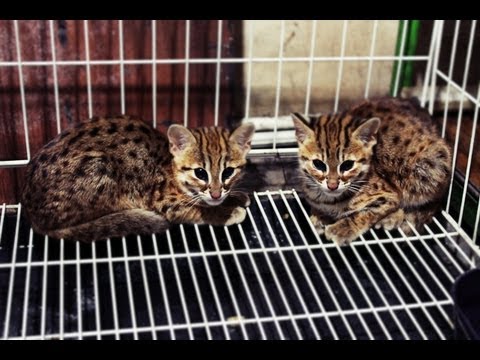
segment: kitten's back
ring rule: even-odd
[[[403,190],[403,202],[410,204],[421,205],[442,197],[450,179],[451,167],[451,150],[447,143],[439,135],[438,128],[426,110],[422,108],[416,99],[382,98],[375,100],[367,100],[351,108],[348,113],[354,116],[363,118],[380,117],[381,125],[378,131],[374,162],[377,173]]]

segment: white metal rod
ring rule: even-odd
[[[119,49],[120,71],[120,80],[121,102],[121,114],[125,114],[126,109],[125,106],[125,89],[124,66],[124,52],[123,29],[123,20],[118,20],[119,32]]]
[[[64,285],[65,287],[64,278],[64,266],[63,262],[64,258],[64,240],[63,238],[59,240],[60,252],[60,256],[59,254],[60,260],[59,272],[60,274],[58,287],[59,285],[59,335],[60,333],[59,339],[63,341],[64,335]]]
[[[90,119],[93,115],[92,95],[91,76],[91,70],[90,72],[91,63],[90,58],[89,43],[88,20],[84,20],[84,30],[85,52],[85,58],[86,56],[85,62],[86,70],[87,86],[88,108],[88,115]]]
[[[199,305],[202,320],[207,323],[210,322],[206,312],[203,299],[200,288],[198,284],[197,277],[193,264],[191,257],[187,257],[188,267],[189,265],[190,274],[194,287],[197,301]],[[181,235],[186,253],[189,254],[189,248],[187,242],[184,227],[181,223],[180,228]],[[208,340],[212,340],[212,336],[209,326],[205,329]],[[201,240],[199,237],[199,243]]]
[[[221,61],[220,61],[222,53],[222,33],[223,21],[218,19],[217,40],[217,58],[216,69],[215,92],[214,115],[214,125],[218,127],[219,119],[219,113],[220,91],[220,85],[221,65]]]
[[[307,245],[307,249],[315,267],[317,272],[320,276],[324,285],[325,285],[327,289],[329,294],[335,294],[321,267],[318,260],[315,257],[313,253],[313,245],[308,245],[304,236],[302,236],[302,240],[305,245]],[[308,215],[305,210],[298,195],[294,191],[293,195],[299,206],[303,215],[308,221],[310,228],[313,233],[323,252],[329,262],[329,264],[334,270],[334,264],[332,263],[327,251],[322,246],[321,241],[317,232],[315,228],[311,222]],[[353,304],[353,300],[350,295],[348,290],[345,285],[342,279],[336,271],[335,273],[336,277],[340,284],[348,299],[351,304]],[[352,339],[356,339],[356,336],[348,321],[342,312],[340,315],[343,322],[346,327],[348,332]],[[337,298],[333,295],[331,298],[337,310],[337,311],[341,312],[342,308],[338,302]]]
[[[409,20],[404,20],[404,22],[401,40],[400,53],[400,57],[397,63],[397,71],[395,77],[393,96],[397,96],[399,87],[401,69],[403,60],[404,49],[405,47],[407,30],[408,26]]]
[[[126,279],[128,295],[130,310],[133,332],[134,340],[138,340],[137,322],[136,318],[135,305],[133,295],[132,286],[132,282],[130,274],[129,264],[126,260],[124,266],[125,264]],[[122,236],[122,242],[123,252],[126,257],[128,257],[128,253],[125,236]]]
[[[475,267],[475,262],[470,259],[462,248],[458,245],[457,241],[454,240],[452,236],[448,235],[447,234],[446,239],[448,239],[450,244],[456,249],[458,255],[460,255],[463,259],[471,268]],[[478,257],[479,255],[480,257],[479,251],[477,246],[477,251],[475,248],[476,245],[469,243],[472,241],[471,240],[466,244],[470,245],[468,249],[475,253],[475,249]],[[446,230],[439,221],[435,218],[433,218],[433,219],[435,223],[442,231],[446,232]],[[450,225],[455,226],[460,226],[457,224],[453,224],[450,221]],[[449,220],[445,215],[446,214],[443,215]],[[463,237],[462,234],[458,234]]]
[[[334,108],[334,112],[338,112],[340,94],[342,78],[343,76],[343,66],[345,55],[345,51],[347,34],[348,24],[348,20],[344,20],[343,24],[342,35],[339,65],[338,68],[337,79],[335,99]]]
[[[318,318],[338,316],[338,314],[331,312],[325,313],[314,313],[307,315],[304,314],[294,315],[293,318],[298,321],[303,320],[310,316],[316,319]],[[213,321],[208,323],[194,323],[190,325],[193,328],[204,328],[208,326],[212,327],[216,327],[224,325],[228,326],[229,322]],[[150,327],[140,327],[135,330],[140,333],[148,332],[152,331]],[[165,331],[170,328],[166,325],[160,325],[155,327],[155,331]],[[182,323],[177,325],[173,325],[173,330],[185,330],[186,326]],[[120,330],[120,334],[130,334],[133,330],[132,328],[124,328]],[[114,334],[114,330],[103,330],[100,335],[109,336]],[[344,314],[348,316],[357,314],[355,310],[345,310]],[[442,306],[452,306],[451,302],[445,300],[438,303]],[[406,306],[409,309],[419,309],[419,304],[410,304]],[[289,315],[278,316],[280,321],[289,321]],[[437,303],[433,303],[427,302],[427,303],[422,304],[428,308],[437,306]],[[245,324],[253,324],[258,320],[254,319],[245,319]],[[371,310],[367,309],[360,309],[359,314],[369,314]],[[270,323],[272,322],[272,318],[266,317],[268,318],[261,318],[260,321]],[[95,330],[84,333],[85,336],[92,336],[96,334]],[[69,333],[67,338],[73,338],[78,337],[78,333]],[[58,338],[58,334],[53,333],[48,336],[49,339],[53,339]],[[400,306],[393,306],[394,311],[400,311],[405,310]],[[383,307],[379,307],[378,312],[384,312],[389,311]],[[30,336],[26,339],[39,339],[41,336]],[[12,337],[12,339],[19,339],[19,337]]]
[[[365,99],[368,99],[370,87],[371,77],[373,65],[373,58],[375,50],[376,39],[378,27],[378,20],[374,20],[373,23],[372,36],[370,50],[370,59],[368,63],[367,78],[365,89],[365,93],[364,95]]]
[[[82,295],[81,276],[80,253],[80,245],[78,240],[75,245],[76,249],[76,274],[77,296],[77,329],[78,335],[80,340],[83,339],[83,328],[82,313],[83,315],[82,308]],[[45,276],[46,274],[47,266],[45,263]],[[44,279],[44,287],[46,284],[46,276]],[[48,242],[45,245],[47,248]],[[47,258],[45,255],[45,259]]]
[[[421,104],[422,107],[425,107],[427,96],[428,87],[430,80],[433,59],[434,57],[435,45],[435,41],[439,23],[437,19],[434,24],[430,41],[430,45],[428,59],[424,77],[424,82],[422,91]]]
[[[27,267],[25,284],[24,293],[24,304],[23,308],[22,329],[22,338],[26,338],[27,331],[28,313],[29,298],[30,282],[31,267]],[[28,254],[28,258],[27,262],[29,263],[31,262],[32,252],[33,244],[32,246],[33,238],[33,231],[31,228],[29,233]]]
[[[395,248],[402,258],[417,280],[432,300],[434,302],[438,304],[438,302],[433,295],[430,290],[421,277],[418,272],[411,264],[411,260],[407,257],[402,249],[395,243],[394,244]],[[430,313],[422,306],[422,310],[425,315],[434,329],[441,339],[445,339],[445,336],[438,327],[435,321],[432,317]],[[415,293],[412,289],[411,294],[415,299],[418,303],[422,304],[422,302]],[[407,238],[403,232],[402,235],[407,243],[409,243]],[[389,237],[391,236],[389,231],[385,231]],[[441,309],[440,305],[437,305],[437,308]],[[447,298],[451,303],[451,300],[448,296]],[[411,289],[410,285],[408,289]]]
[[[287,311],[289,317],[293,326],[298,339],[303,339],[303,338],[298,327],[298,325],[294,319],[294,314],[293,316],[292,310],[287,300],[283,289],[280,284],[274,268],[271,263],[270,259],[267,253],[268,252],[264,252],[264,257],[267,263],[267,264],[276,286],[280,294],[280,297],[284,306]],[[263,244],[264,242],[256,224],[254,217],[253,217],[249,207],[247,207],[247,213],[251,221],[254,231],[262,250],[266,249]],[[254,192],[255,199],[258,205],[259,201],[258,196]],[[281,318],[278,315],[277,318]],[[260,206],[261,209],[261,203]]]
[[[437,285],[447,299],[450,299],[451,297],[448,289],[445,289],[444,285],[440,282],[437,276],[431,269],[425,261],[423,257],[419,254],[417,249],[413,246],[409,240],[409,237],[405,234],[401,228],[397,229],[406,240],[406,242],[409,247],[417,257],[419,261],[423,266]],[[432,299],[434,301],[436,300],[435,297],[430,289],[426,284],[420,276],[416,270],[415,273],[418,277],[419,281],[422,283],[424,288],[427,293]],[[450,318],[444,313],[445,320],[450,323]]]
[[[186,20],[185,31],[185,60],[181,63],[185,64],[185,70],[184,101],[184,126],[188,126],[189,111],[189,72],[190,66],[189,68],[190,58],[190,20]]]
[[[460,21],[456,19],[454,33],[451,50],[450,51],[450,58],[448,74],[448,79],[453,79],[452,74],[453,76],[453,70],[456,56],[459,30],[460,25]],[[446,134],[446,128],[448,112],[450,101],[450,96],[451,82],[447,82],[446,97],[444,112],[444,116],[442,128],[442,137],[444,138]],[[437,73],[438,75],[438,68]]]
[[[2,210],[0,218],[0,243],[1,246],[3,232],[4,221],[6,212],[6,205],[7,204],[3,203],[2,208]],[[0,246],[0,249],[2,249],[2,247]]]
[[[473,45],[476,25],[476,20],[472,20],[472,22],[466,58],[465,60],[464,71],[460,95],[460,104],[458,112],[456,131],[454,146],[453,157],[452,162],[453,166],[456,166],[458,152],[458,148],[461,131],[463,109],[464,101],[463,103],[464,95],[466,92],[466,88],[468,76]],[[448,213],[450,210],[451,202],[454,180],[455,171],[452,171],[451,174],[450,184],[446,209]],[[460,223],[459,221],[456,222]]]
[[[392,61],[401,59],[404,61],[428,61],[430,56],[374,56],[373,58],[369,56],[319,56],[313,57],[313,62],[333,62],[338,61],[367,62],[371,59],[374,61]],[[163,58],[154,60],[150,59],[126,59],[122,62],[126,65],[151,65],[152,63],[161,64],[186,64],[186,59],[170,58]],[[60,60],[56,62],[57,66],[70,66],[103,65],[120,65],[120,60],[88,60]],[[255,63],[276,63],[281,59],[277,57],[253,57],[251,60],[245,57],[241,58],[235,58],[221,58],[220,61],[222,64],[245,63],[251,61]],[[53,62],[49,59],[44,61],[25,61],[21,62],[21,66],[31,66],[35,67],[42,66],[53,66]],[[187,61],[192,64],[217,64],[217,58],[192,58]],[[308,63],[311,59],[310,55],[305,57],[286,57],[281,60],[284,62],[304,62]],[[0,61],[0,67],[18,67],[19,61]]]
[[[160,286],[162,293],[165,312],[167,319],[167,324],[171,339],[174,340],[175,338],[175,334],[174,330],[172,326],[172,321],[169,301],[163,273],[160,262],[158,250],[157,239],[155,234],[152,234],[152,241],[154,249],[155,254],[157,258],[156,260]]]
[[[383,303],[385,307],[389,308],[389,312],[405,339],[409,339],[408,335],[399,321],[396,315],[391,308],[387,300],[384,296],[374,277],[373,277],[369,268],[365,265],[364,260],[355,247],[352,247],[352,251],[363,269],[373,287]],[[377,312],[374,312],[374,315],[378,322],[387,339],[391,340],[392,336],[386,327],[383,321],[379,316]],[[368,300],[368,305],[374,307],[370,300]],[[363,235],[360,236],[361,240],[364,241]]]
[[[283,62],[284,56],[283,51],[284,53],[285,29],[285,20],[281,20],[280,38],[279,49],[278,64],[277,71],[276,90],[274,114],[274,118],[278,118],[279,114],[280,104],[280,99],[282,78]],[[275,121],[274,125],[273,136],[273,141],[272,148],[276,150],[277,134],[277,125]]]
[[[437,44],[435,47],[434,58],[432,66],[432,76],[430,88],[429,114],[433,114],[435,102],[436,87],[437,73],[440,53],[441,51],[442,40],[444,21],[442,20],[438,20],[438,27],[437,36],[435,40]]]
[[[301,307],[305,314],[309,314],[309,310],[307,306],[304,298],[298,287],[298,285],[284,256],[283,252],[279,252],[281,260],[283,265],[287,271],[287,275],[290,281],[293,286],[295,293],[297,297],[300,301]],[[275,203],[272,197],[268,192],[267,196],[272,207],[275,213],[285,235],[289,243],[293,244],[292,240]],[[264,211],[263,207],[261,207],[261,211],[265,222],[274,242],[277,249],[281,247],[279,244],[274,231],[270,222]],[[321,338],[321,337],[313,322],[312,318],[308,318],[309,323],[312,330],[317,340]],[[299,258],[298,253],[294,250],[294,255],[296,255],[296,259],[300,266],[306,279],[308,279],[308,276],[304,268],[303,264]],[[311,291],[314,293],[313,285]]]
[[[437,245],[440,249],[442,249],[443,254],[447,257],[450,263],[450,264],[454,265],[458,272],[455,277],[461,275],[464,271],[457,261],[450,253],[445,247],[445,245],[436,237],[434,233],[429,226],[425,224],[424,226],[428,233],[434,236],[434,240]]]
[[[247,281],[242,267],[238,258],[238,255],[234,252],[233,258],[237,269],[239,274],[248,299],[250,308],[251,308],[255,318],[257,321],[260,317],[258,313],[257,308],[255,304]],[[229,246],[233,250],[235,250],[228,226],[224,228]],[[267,339],[264,329],[263,324],[260,322],[257,324],[260,332],[260,334],[263,340]],[[242,236],[244,236],[243,230],[241,224],[238,224],[238,228]]]
[[[45,240],[44,246],[43,269],[42,291],[41,314],[41,323],[40,327],[41,331],[41,339],[45,339],[46,323],[47,296],[47,287],[48,275],[47,277],[48,269],[48,254],[49,238],[46,234],[44,238]],[[79,311],[79,320],[81,320],[81,314]],[[81,331],[78,332],[81,334]]]
[[[92,241],[91,245],[92,251],[92,258],[93,262],[92,263],[94,292],[95,306],[95,320],[97,339],[100,340],[101,338],[100,331],[101,333],[101,320],[99,295],[98,286],[97,264],[95,260],[96,260],[96,243]],[[128,282],[131,280],[127,278]]]
[[[403,296],[399,292],[397,288],[394,283],[383,268],[374,252],[373,252],[368,245],[367,250],[377,266],[381,270],[385,277],[390,287],[401,304],[422,338],[426,341],[427,337],[425,333],[415,317],[410,310]],[[380,242],[380,248],[392,266],[404,285],[406,286],[410,293],[414,298],[416,302],[423,308],[423,304],[418,297],[401,270],[399,268],[396,262],[385,248],[384,244]],[[377,240],[378,238],[376,232],[371,229],[370,231]]]
[[[212,274],[208,260],[205,254],[205,251],[198,226],[196,223],[194,226],[200,249],[200,253],[202,254],[202,259],[206,270],[209,283],[212,290],[213,295],[216,309],[220,318],[222,322],[226,323],[226,318],[223,309],[221,305],[216,287]],[[222,327],[225,337],[225,339],[230,340],[230,336],[229,331],[226,325]]]
[[[255,249],[247,250],[241,249],[233,251],[231,250],[222,250],[218,253],[214,251],[208,251],[204,254],[199,252],[188,255],[182,253],[166,255],[145,255],[144,260],[154,260],[158,259],[162,260],[169,259],[184,259],[189,256],[196,257],[206,256],[215,257],[219,254],[224,256],[227,255],[233,255],[233,253],[242,254],[247,254],[248,252],[257,253],[274,253],[278,251],[287,252],[294,250],[292,246],[286,245],[277,250],[269,248],[261,249]],[[113,263],[141,261],[140,257],[135,255],[127,256],[120,255],[109,259],[107,257],[103,258],[99,258],[94,261],[90,259],[80,259],[79,263],[83,265],[95,263],[107,263],[111,260]],[[329,249],[337,246],[332,243],[323,243],[325,244],[303,245],[294,246],[297,250],[317,249]],[[392,238],[390,239],[382,239],[381,243],[402,243],[404,242],[402,238]],[[30,266],[34,267],[43,265],[43,262],[39,261],[32,261]],[[64,265],[69,265],[76,264],[76,260],[64,260]],[[28,263],[24,262],[18,262],[16,265],[17,268],[26,267]],[[59,260],[51,260],[48,265],[58,265],[60,264]],[[422,235],[421,238],[425,240],[432,239],[433,235]],[[448,232],[447,235],[452,236],[458,236],[460,232],[457,231],[453,232]],[[378,244],[378,241],[374,240],[366,240],[366,244]],[[9,268],[10,264],[0,264],[0,269]],[[363,245],[357,242],[353,242],[350,246],[358,246],[363,247]],[[441,238],[447,236],[443,234],[436,234],[437,237]],[[416,237],[411,239],[412,242],[420,240]],[[471,243],[469,248],[473,249]]]
[[[21,100],[22,115],[23,119],[24,131],[25,143],[27,155],[27,159],[30,160],[31,157],[30,152],[30,147],[28,126],[26,102],[24,81],[23,74],[23,70],[22,68],[23,64],[21,56],[20,36],[19,35],[18,21],[14,20],[15,41],[16,47],[18,71]]]
[[[182,283],[180,278],[176,259],[172,259],[172,264],[174,271],[175,280],[178,287],[182,309],[184,313],[185,321],[187,326],[188,334],[190,339],[194,339],[193,330],[191,326],[191,322],[186,302]],[[166,231],[167,236],[168,246],[170,255],[174,253],[173,248],[172,242],[171,235],[169,230]]]
[[[331,258],[330,254],[326,251],[324,245],[322,248],[325,256],[340,283],[349,301],[353,308],[359,310],[348,289],[342,279],[340,275],[336,266]],[[303,213],[316,237],[317,241],[323,245],[323,243],[309,217],[301,204],[301,202],[296,193],[296,191],[293,191],[294,196],[301,207]],[[339,253],[353,278],[356,282],[358,287],[362,292],[363,288],[358,284],[359,282],[345,257],[337,244],[333,244],[333,247],[335,247]],[[370,329],[362,316],[358,316],[359,320],[367,335],[370,339],[374,339]],[[367,299],[366,295],[363,293],[362,295]]]
[[[8,290],[6,310],[4,324],[4,330],[3,339],[7,339],[9,334],[10,323],[10,319],[12,304],[13,291],[15,278],[15,274],[16,266],[15,266],[17,254],[18,244],[20,226],[21,210],[20,206],[17,215],[13,247],[12,256],[10,265],[11,271],[10,269],[10,274],[8,286]]]
[[[432,247],[426,244],[424,240],[420,240],[420,242],[431,257],[452,284],[454,284],[453,283],[455,279],[454,278],[445,267],[445,265],[439,260],[437,255],[435,255],[430,247]],[[413,225],[408,221],[407,222],[408,226],[411,228],[415,235],[416,236],[420,235],[419,234],[419,233]],[[448,291],[446,289],[443,294],[447,293],[449,295]]]
[[[461,205],[459,213],[459,217],[457,222],[461,227],[462,223],[465,207],[466,199],[471,170],[472,160],[475,156],[474,149],[476,136],[477,126],[480,105],[479,107],[478,103],[475,107],[472,126],[471,131],[469,147],[467,159],[467,164],[465,173],[465,177],[464,181]],[[477,93],[477,99],[480,103],[480,84],[479,82]]]
[[[318,306],[321,312],[325,312],[325,308],[317,293],[309,276],[302,261],[298,254],[298,250],[295,250],[294,253],[298,263],[300,264],[303,275],[306,280]],[[290,216],[293,221],[298,233],[302,239],[303,242],[306,243],[305,235],[304,235],[303,231],[297,221],[296,216],[293,212],[284,194],[282,192],[280,195],[287,210]],[[338,335],[329,318],[326,318],[327,325],[329,329],[332,334],[334,339],[339,339]],[[290,236],[286,233],[288,241],[292,246],[294,245],[292,241]],[[282,225],[285,233],[286,227],[282,217],[280,217]],[[334,297],[333,292],[328,294],[332,297]],[[268,198],[271,199],[271,194]],[[344,318],[341,319],[346,322]],[[314,261],[313,257],[310,258]]]
[[[248,332],[246,331],[244,323],[241,317],[241,312],[236,299],[237,298],[233,289],[227,269],[224,262],[223,256],[218,256],[218,258],[224,279],[226,283],[229,295],[231,299],[235,313],[235,315],[239,317],[239,323],[240,329],[242,333],[243,339],[248,340],[249,338]],[[214,246],[216,251],[219,252],[218,242],[213,228],[210,224],[209,227],[210,233],[212,237]],[[200,237],[198,240],[201,241]]]
[[[255,21],[253,20],[249,21],[250,26],[250,30],[248,46],[248,62],[246,86],[245,112],[245,118],[249,118],[250,116],[251,89],[252,85],[252,73],[253,65],[252,67],[253,51],[254,28]]]
[[[454,88],[460,93],[461,93],[464,98],[473,103],[473,105],[479,105],[479,101],[472,95],[451,79],[448,78],[441,70],[437,70],[437,75],[443,79],[446,83],[450,85]]]
[[[317,20],[312,20],[312,30],[310,46],[310,58],[308,70],[307,81],[306,97],[305,104],[305,109],[304,114],[308,116],[310,109],[311,96],[311,92],[313,72],[313,68],[314,60],[313,60],[315,53],[315,46],[317,27]]]
[[[120,339],[120,335],[118,331],[119,329],[118,313],[117,306],[117,302],[115,286],[115,280],[113,264],[111,260],[112,256],[111,249],[111,240],[109,237],[107,240],[107,254],[110,261],[108,262],[109,268],[110,287],[111,293],[112,307],[112,311],[115,333],[115,339],[118,340]]]
[[[152,113],[153,127],[156,128],[157,126],[157,75],[156,54],[156,20],[152,20],[151,24],[152,28]]]
[[[5,168],[3,167],[9,168],[18,167],[26,165],[29,163],[29,159],[25,159],[23,160],[8,160],[0,161],[0,168]]]
[[[57,128],[57,133],[61,133],[60,109],[59,92],[57,68],[56,59],[56,51],[54,31],[54,20],[49,20],[50,32],[50,39],[52,55],[53,69],[54,92],[55,102],[55,108]]]
[[[153,314],[153,309],[151,301],[150,289],[149,287],[148,278],[145,266],[145,260],[143,256],[143,248],[141,242],[141,237],[137,234],[137,243],[139,251],[139,254],[142,259],[140,262],[143,282],[145,293],[146,300],[147,304],[147,308],[149,319],[152,329],[152,339],[157,341],[157,337],[155,329],[155,322]]]
[[[272,305],[270,297],[266,289],[265,284],[261,276],[256,263],[253,257],[252,252],[248,252],[247,254],[251,264],[254,270],[255,275],[261,288],[262,294],[266,302],[274,324],[277,331],[279,335],[281,340],[286,340],[282,330],[278,320],[277,315]],[[244,245],[246,249],[250,249],[245,234],[241,225],[239,225],[240,234]]]

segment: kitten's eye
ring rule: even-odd
[[[315,168],[323,172],[326,172],[327,168],[326,164],[320,160],[316,159],[312,161]]]
[[[347,171],[353,168],[354,164],[354,161],[350,160],[345,160],[340,166],[340,171],[343,172]]]
[[[222,180],[224,181],[232,176],[233,172],[234,172],[234,168],[230,167],[228,167],[224,169],[222,173]]]
[[[201,168],[196,168],[194,171],[195,175],[197,178],[206,182],[208,181],[208,174],[205,169]]]

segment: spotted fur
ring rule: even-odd
[[[413,99],[382,98],[378,100],[362,102],[341,113],[320,116],[309,123],[301,114],[293,114],[299,149],[299,160],[303,191],[312,208],[312,220],[321,234],[325,232],[326,237],[341,244],[349,243],[374,226],[392,229],[400,226],[407,233],[411,233],[410,222],[419,230],[435,213],[447,188],[451,171],[451,149],[439,135],[428,113]]]
[[[172,223],[184,223],[228,225],[243,221],[245,214],[244,206],[249,204],[248,195],[234,188],[245,164],[254,130],[252,125],[243,125],[231,133],[219,127],[192,129],[172,124],[166,137],[141,120],[125,116],[113,118],[94,118],[63,132],[41,149],[28,165],[22,200],[23,205],[35,231],[57,238],[70,238],[88,241],[132,234],[148,234],[162,232]],[[199,167],[207,174],[207,178],[198,178]]]

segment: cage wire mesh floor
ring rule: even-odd
[[[451,339],[454,335],[450,289],[455,278],[468,269],[474,267],[480,257],[478,250],[445,211],[427,227],[425,233],[408,237],[400,232],[371,231],[348,247],[339,247],[316,234],[308,216],[308,209],[296,191],[255,192],[246,220],[242,224],[229,227],[194,226],[176,226],[166,233],[143,237],[135,236],[90,244],[52,240],[33,233],[21,216],[21,205],[3,205],[0,226],[0,329],[4,338],[59,339],[79,338],[88,339],[396,339]]]

